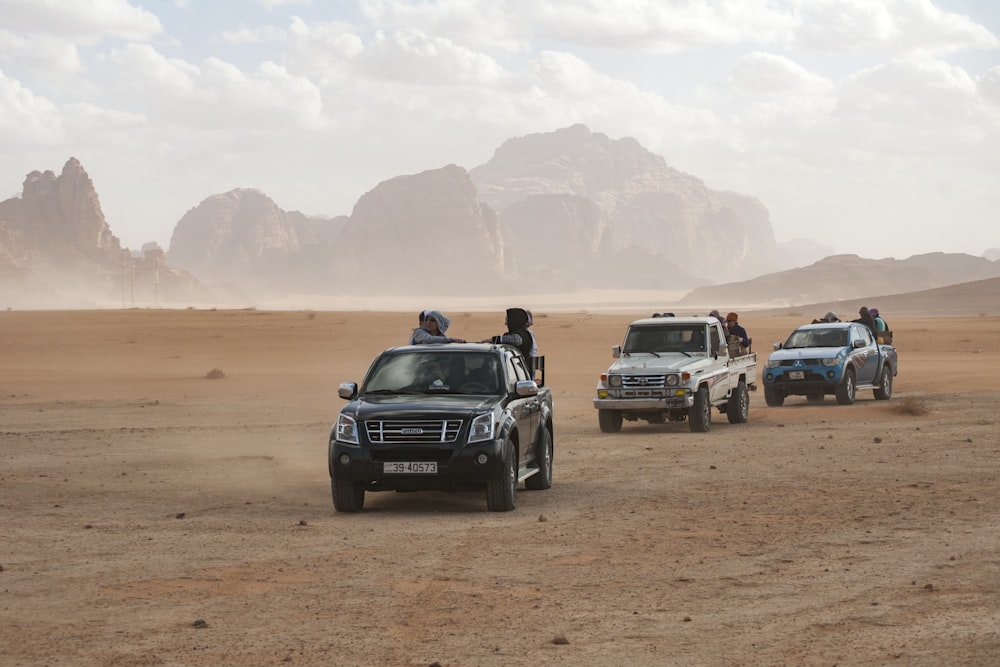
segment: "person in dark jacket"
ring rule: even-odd
[[[875,334],[877,327],[875,320],[866,306],[862,306],[859,310],[859,317],[851,322],[866,324],[873,334]]]
[[[738,323],[738,314],[734,312],[729,312],[726,317],[726,322],[727,336],[730,340],[734,337],[738,340],[741,351],[748,349],[750,345],[750,340],[747,331]]]
[[[506,321],[507,331],[503,334],[491,337],[490,342],[497,344],[503,343],[513,345],[520,350],[528,362],[530,371],[531,361],[531,353],[533,345],[533,339],[531,333],[528,329],[530,318],[526,310],[519,308],[507,308],[506,313]]]

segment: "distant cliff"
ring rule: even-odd
[[[663,289],[665,293],[691,292],[677,305],[718,307],[783,306],[935,287],[996,276],[999,264],[981,256],[931,254],[903,260],[867,260],[847,254],[814,261],[822,247],[804,238],[777,245],[766,206],[750,195],[709,189],[702,180],[674,169],[630,137],[614,140],[580,125],[504,141],[487,163],[469,170],[455,164],[387,179],[359,198],[350,215],[324,219],[282,209],[263,192],[251,188],[210,195],[177,222],[166,253],[153,243],[136,252],[123,248],[105,220],[94,185],[78,160],[69,158],[61,174],[33,171],[25,179],[22,196],[0,202],[0,307],[91,307],[101,305],[248,305],[295,295],[297,304],[310,295],[489,295],[603,289]],[[782,260],[791,257],[810,265],[792,269]]]
[[[774,266],[776,246],[767,208],[751,196],[710,190],[700,179],[667,166],[665,159],[646,150],[633,138],[613,140],[580,124],[553,132],[508,139],[488,162],[470,171],[481,198],[498,212],[501,226],[519,272],[545,267],[557,275],[572,275],[577,285],[643,288],[669,284],[673,289],[757,274]],[[584,268],[600,266],[599,272]]]
[[[349,216],[326,222],[283,211],[260,191],[242,189],[210,197],[182,217],[175,230],[167,256],[171,263],[188,269],[212,285],[269,297],[290,291],[330,294],[491,293],[532,291],[541,283],[547,291],[586,288],[685,288],[757,274],[774,267],[777,252],[767,209],[752,196],[709,190],[701,180],[673,169],[630,137],[614,141],[581,125],[505,141],[489,162],[469,171],[455,164],[386,180],[361,197]]]
[[[167,254],[168,263],[192,272],[226,299],[251,299],[262,296],[274,297],[289,292],[325,293],[331,286],[331,259],[334,241],[344,223],[343,218],[332,220],[310,218],[296,211],[285,211],[263,193],[255,189],[236,189],[226,193],[210,196],[183,216],[174,229]]]
[[[516,277],[505,273],[506,251],[495,213],[479,201],[475,187],[464,167],[450,165],[413,175],[399,176],[381,183],[360,198],[337,241],[333,259],[341,284],[363,293],[397,294],[446,293],[464,294],[495,293],[510,288]]]
[[[37,308],[90,307],[110,304],[133,305],[138,301],[152,303],[169,294],[188,301],[209,296],[192,276],[172,269],[161,261],[145,262],[141,252],[135,257],[121,245],[105,220],[94,184],[77,158],[69,158],[58,177],[51,171],[33,171],[25,178],[21,196],[0,202],[0,307]]]

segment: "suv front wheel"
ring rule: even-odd
[[[516,495],[518,464],[516,452],[512,442],[508,438],[504,444],[502,454],[502,465],[494,478],[488,482],[486,493],[488,510],[497,512],[514,510],[516,506]]]

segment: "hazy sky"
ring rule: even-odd
[[[1000,243],[1000,1],[978,0],[0,0],[0,199],[19,195],[25,175],[33,170],[60,170],[68,157],[77,157],[94,180],[110,229],[130,248],[154,240],[166,248],[178,219],[208,196],[240,187],[258,187],[284,209],[327,215],[348,214],[359,197],[385,179],[454,163],[470,169],[485,162],[505,139],[581,123],[614,139],[629,136],[711,187],[754,195],[768,207],[779,242],[802,236],[875,259],[939,251],[978,254]]]

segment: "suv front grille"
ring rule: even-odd
[[[622,388],[631,389],[643,389],[664,388],[666,385],[666,375],[622,375]]]
[[[394,443],[398,442],[415,443],[449,443],[457,441],[462,425],[462,420],[372,420],[364,423],[370,441],[374,443]]]

